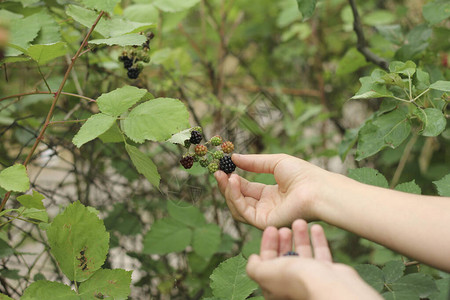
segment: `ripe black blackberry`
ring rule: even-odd
[[[185,169],[189,169],[193,166],[194,160],[194,158],[192,156],[188,155],[184,156],[180,159],[181,166],[182,165]]]
[[[191,132],[191,136],[189,141],[193,144],[199,144],[201,142],[202,138],[202,137],[201,133],[195,130]]]
[[[123,59],[123,64],[124,68],[128,69],[132,67],[133,64],[133,60],[127,57]]]
[[[299,256],[299,254],[298,253],[293,251],[290,251],[286,253],[282,256]]]
[[[139,76],[140,72],[140,70],[136,68],[129,68],[127,74],[130,79],[135,79]]]
[[[236,166],[231,159],[231,157],[229,156],[225,156],[219,160],[219,169],[223,171],[228,174],[229,174],[235,171],[236,167]]]

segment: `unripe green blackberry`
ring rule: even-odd
[[[189,148],[191,145],[191,143],[189,139],[188,139],[184,141],[184,146],[185,148]]]
[[[195,152],[198,156],[202,156],[206,155],[206,154],[208,151],[207,147],[204,145],[200,145],[202,144],[195,146]]]
[[[221,148],[223,152],[228,154],[234,151],[234,145],[231,141],[227,141],[223,143],[222,142]]]
[[[219,167],[217,163],[215,162],[213,162],[208,165],[208,170],[210,173],[211,174],[212,174],[219,170]]]
[[[193,165],[194,161],[194,159],[193,157],[189,155],[184,155],[180,160],[181,165],[186,169],[190,169]]]
[[[210,143],[214,146],[219,146],[222,142],[223,141],[221,137],[217,135],[215,136],[214,136],[210,139]]]
[[[203,131],[201,127],[199,126],[195,126],[197,127],[193,127],[191,131],[198,131],[199,133],[203,133]]]
[[[199,163],[201,166],[205,168],[208,167],[209,163],[210,165],[210,161],[206,158],[201,158],[200,160],[199,158]]]
[[[224,152],[222,151],[215,151],[213,154],[213,158],[216,159],[220,160],[220,159],[224,157]]]

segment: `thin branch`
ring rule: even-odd
[[[13,98],[19,98],[25,96],[39,94],[52,94],[56,96],[56,93],[54,92],[40,91],[33,91],[35,92],[30,92],[17,94],[8,96],[1,98],[0,97],[0,102],[4,100],[7,100]],[[71,96],[79,98],[84,99],[90,102],[95,102],[97,101],[93,99],[82,95],[65,92],[62,92],[59,94]]]
[[[353,27],[354,25],[354,30],[357,36],[357,48],[359,52],[363,54],[367,61],[369,61],[379,66],[388,72],[389,68],[388,67],[389,65],[388,61],[378,56],[371,51],[369,47],[363,31],[362,25],[358,11],[356,5],[355,0],[349,0],[349,3],[352,9],[354,20]]]
[[[50,108],[43,126],[37,138],[23,164],[25,167],[29,163],[37,147],[40,143],[43,138],[45,132],[49,125],[51,119],[55,110],[56,106],[65,84],[78,57],[83,50],[87,44],[87,42],[93,31],[104,14],[104,11],[101,11],[94,23],[86,35],[78,50],[71,60],[71,63],[68,67],[61,83],[58,90],[55,94],[54,99]],[[2,211],[6,203],[9,198],[11,193],[7,192],[0,206],[0,211]]]
[[[37,64],[36,62],[38,71],[42,78],[49,92],[52,93],[52,91],[45,77],[40,68],[38,62]]]
[[[417,134],[413,133],[413,135],[409,142],[407,144],[405,148],[401,158],[398,165],[391,182],[390,187],[390,188],[394,188],[397,184],[403,171],[407,161],[409,158],[413,148],[417,140],[418,136]]]

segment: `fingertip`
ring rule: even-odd
[[[247,261],[246,270],[247,274],[252,278],[255,278],[256,273],[255,270],[257,265],[261,262],[261,258],[257,255],[255,254],[251,254],[253,255],[250,255]]]
[[[292,227],[293,231],[301,231],[305,229],[308,225],[306,221],[302,219],[298,219],[293,222]]]

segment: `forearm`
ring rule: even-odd
[[[442,197],[424,196],[409,194],[362,184],[341,175],[330,173],[325,182],[321,198],[317,202],[315,209],[319,219],[352,232],[383,245],[407,256],[444,270],[450,271],[450,199]]]

